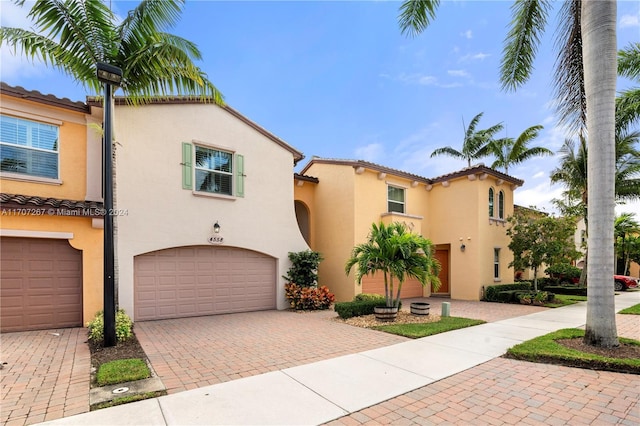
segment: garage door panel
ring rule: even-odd
[[[71,247],[67,240],[2,237],[0,241],[2,253],[0,257],[0,267],[2,271],[0,278],[0,331],[5,332],[82,326],[82,252]]]
[[[134,299],[136,320],[158,319],[248,311],[262,309],[275,309],[275,300],[276,264],[275,259],[262,254],[237,248],[225,247],[199,246],[195,247],[182,247],[150,253],[136,257],[135,262],[135,282]]]

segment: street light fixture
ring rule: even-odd
[[[104,115],[103,178],[104,216],[104,278],[103,282],[104,290],[104,347],[116,346],[115,316],[116,312],[115,296],[114,243],[113,220],[113,176],[112,172],[113,162],[112,133],[112,94],[113,86],[119,86],[122,80],[122,70],[115,66],[104,63],[96,63],[97,79],[104,84]]]

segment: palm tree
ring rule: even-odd
[[[544,127],[540,125],[536,125],[528,128],[521,133],[517,139],[507,137],[491,141],[487,150],[497,158],[490,167],[495,168],[503,167],[506,175],[508,174],[509,166],[518,164],[536,156],[554,155],[552,151],[543,147],[527,147],[528,143],[537,137],[539,133]]]
[[[620,93],[616,100],[616,111],[617,127],[626,127],[637,123],[640,119],[640,87],[634,87]],[[640,81],[640,43],[636,42],[631,44],[624,49],[618,52],[618,74],[638,82]]]
[[[439,155],[447,155],[456,158],[465,159],[468,163],[468,167],[471,167],[471,160],[481,158],[488,155],[488,144],[493,140],[493,136],[504,128],[501,124],[497,124],[487,129],[481,130],[476,130],[479,121],[483,115],[482,111],[474,117],[466,128],[461,152],[449,146],[438,148],[432,152],[431,157]],[[463,125],[464,128],[464,120]]]
[[[619,347],[615,322],[615,309],[611,284],[613,272],[613,247],[615,143],[616,27],[616,1],[566,1],[559,22],[567,24],[558,33],[561,50],[556,63],[556,91],[560,87],[558,109],[560,121],[577,123],[578,135],[588,134],[588,144],[591,154],[588,158],[588,173],[590,177],[587,196],[595,208],[589,209],[589,220],[593,231],[588,235],[590,252],[588,275],[589,295],[585,336],[585,343],[603,347]],[[506,38],[501,67],[501,81],[504,89],[514,90],[529,79],[542,34],[545,28],[552,2],[548,0],[516,0],[512,6],[512,24]],[[424,30],[435,16],[440,0],[405,0],[400,7],[400,26],[403,33],[417,34]],[[581,130],[586,122],[586,133]],[[580,112],[575,115],[576,105]]]
[[[176,23],[182,10],[184,0],[143,1],[120,22],[118,18],[102,0],[37,0],[27,16],[34,22],[35,31],[18,28],[0,27],[0,43],[5,43],[29,59],[40,58],[47,65],[61,70],[88,89],[97,94],[103,88],[96,76],[96,63],[101,62],[119,67],[123,70],[122,90],[130,103],[147,102],[154,98],[181,95],[197,96],[204,101],[223,102],[222,95],[208,79],[206,75],[194,62],[201,59],[201,54],[194,43],[163,31]],[[26,0],[16,0],[17,4],[22,6]]]
[[[635,214],[629,213],[623,213],[616,217],[614,224],[614,233],[616,253],[616,263],[618,267],[622,261],[622,274],[627,276],[630,255],[628,244],[629,237],[639,233],[640,231],[640,223],[634,219]]]
[[[357,265],[356,276],[357,282],[360,284],[364,276],[382,272],[384,279],[386,307],[399,308],[401,287],[406,278],[416,278],[424,286],[429,282],[436,291],[440,284],[438,276],[440,269],[440,264],[433,256],[434,246],[430,241],[419,235],[409,232],[404,224],[397,222],[387,225],[381,223],[377,225],[373,223],[367,242],[357,245],[353,248],[351,256],[347,261],[345,267],[346,275],[350,274],[353,266]],[[394,298],[394,278],[398,281],[397,292]]]

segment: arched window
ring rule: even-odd
[[[502,191],[499,192],[498,203],[498,216],[500,219],[504,219],[504,192]]]
[[[489,191],[489,217],[494,217],[494,192],[493,188],[490,188]]]

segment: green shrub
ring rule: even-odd
[[[557,283],[565,281],[565,280],[571,282],[575,279],[579,279],[582,271],[581,269],[571,265],[562,263],[552,265],[545,270],[545,273],[553,280]]]
[[[572,295],[587,296],[587,287],[580,287],[573,285],[575,286],[549,286],[545,287],[545,291],[552,292],[556,294]]]
[[[330,292],[326,286],[317,287],[304,287],[291,283],[287,283],[285,286],[285,295],[290,304],[291,308],[298,310],[323,310],[328,309],[335,300],[335,296]]]
[[[484,298],[485,301],[494,302],[498,302],[498,295],[500,292],[514,290],[520,290],[531,291],[531,283],[527,281],[511,284],[494,285],[486,287]]]
[[[529,290],[507,290],[505,291],[501,291],[496,294],[496,302],[507,303],[517,303],[519,300],[519,296],[523,294],[529,294]]]
[[[119,309],[116,313],[115,319],[116,337],[118,341],[123,341],[129,338],[133,335],[133,322],[123,309]],[[87,323],[89,339],[96,341],[104,341],[104,315],[103,311],[99,311],[94,318],[94,319]]]
[[[289,283],[293,283],[303,287],[316,287],[318,283],[318,278],[317,271],[320,263],[323,259],[320,253],[309,250],[298,252],[289,252],[288,257],[292,264],[288,271],[287,275],[283,276]]]
[[[349,302],[341,302],[335,304],[334,309],[342,319],[360,316],[374,314],[374,308],[378,306],[385,306],[385,299],[383,295],[380,299],[372,298],[369,300],[356,300]],[[399,310],[403,304],[400,303]]]
[[[356,295],[353,300],[354,301],[372,301],[372,300],[385,302],[385,298],[384,296],[379,294],[361,293],[361,294]]]

